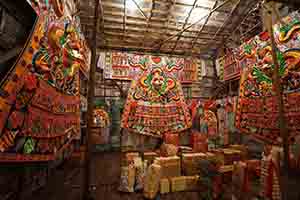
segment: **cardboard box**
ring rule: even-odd
[[[199,152],[206,153],[208,150],[208,143],[204,142],[194,142],[193,145],[193,151],[195,152]]]
[[[157,159],[158,155],[156,152],[144,152],[143,157],[144,155],[144,161],[146,161],[146,159],[149,165],[153,163],[156,157]]]
[[[160,165],[162,169],[162,178],[169,178],[181,176],[181,161],[179,157],[178,156],[175,156],[171,157],[159,157],[154,160],[154,163]]]
[[[183,174],[187,176],[199,175],[200,171],[199,170],[199,162],[204,159],[208,159],[207,158],[206,154],[202,153],[185,153],[187,154],[182,154],[182,164]]]
[[[181,177],[177,177],[171,178],[171,188],[172,192],[190,191],[194,191],[198,190],[199,186],[198,185],[199,180],[199,176],[179,176]]]
[[[247,160],[248,156],[248,148],[244,145],[230,145],[229,148],[232,149],[241,151],[241,159],[243,160]]]
[[[185,191],[186,187],[185,177],[183,176],[179,177],[175,177],[171,178],[171,186],[172,192],[176,192]]]
[[[199,187],[199,180],[200,180],[199,176],[187,176],[185,177],[186,183],[186,191],[198,191]]]
[[[219,161],[220,163],[218,164],[223,165],[225,165],[225,158],[224,153],[222,149],[216,149],[211,152],[207,153],[208,159],[215,159]]]

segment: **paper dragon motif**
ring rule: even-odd
[[[49,1],[33,1],[28,1],[37,12],[38,18],[34,26],[34,29],[22,53],[16,62],[12,71],[3,82],[0,89],[0,162],[5,161],[20,162],[48,161],[52,160],[72,149],[71,141],[78,134],[80,125],[80,100],[78,88],[79,86],[79,69],[87,68],[88,60],[87,58],[88,52],[84,37],[80,30],[78,19],[68,15],[64,11],[64,6],[63,2],[59,0]]]
[[[237,108],[236,124],[239,129],[246,133],[250,133],[260,138],[276,141],[279,136],[278,107],[278,103],[275,97],[274,82],[274,69],[275,67],[273,63],[271,42],[269,33],[263,32],[241,46],[239,50],[239,54],[238,58],[242,65],[243,71],[240,82],[240,93],[238,109]],[[294,101],[299,98],[300,80],[300,14],[296,12],[284,18],[277,24],[273,26],[276,45],[275,53],[276,51],[279,67],[278,72],[283,90],[284,102],[285,109],[289,130],[293,130],[294,134],[298,131],[298,121],[297,106]]]

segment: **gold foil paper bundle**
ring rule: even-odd
[[[232,149],[241,151],[241,159],[243,160],[247,160],[248,156],[248,150],[247,146],[243,145],[230,145],[229,148]]]
[[[182,154],[182,167],[184,175],[191,176],[200,174],[199,173],[199,162],[204,159],[206,159],[206,154],[202,153],[185,153],[187,154]]]
[[[241,159],[241,153],[242,155],[241,151],[233,149],[223,149],[224,155],[224,165],[231,165],[236,161],[240,161]]]
[[[180,176],[182,177],[177,177],[171,178],[171,188],[172,192],[190,191],[194,191],[198,189],[198,186],[199,176]]]
[[[219,169],[219,172],[222,173],[232,172],[234,169],[234,165],[223,165],[225,166],[221,166]]]
[[[144,160],[147,160],[148,162],[148,164],[152,164],[153,163],[155,158],[159,156],[158,155],[156,152],[146,152],[142,155],[144,155]]]
[[[129,166],[129,165],[134,163],[134,159],[139,157],[139,153],[137,152],[131,152],[129,153],[125,153],[125,154],[122,159],[122,166]]]
[[[225,165],[225,157],[224,153],[222,149],[218,149],[214,150],[211,152],[206,153],[208,160],[216,160],[218,161],[220,165]]]
[[[162,194],[166,194],[170,192],[170,183],[169,179],[168,179],[164,178],[166,179],[161,179],[160,182],[160,193]]]
[[[148,164],[147,165],[147,161],[142,162],[141,158],[140,157],[136,157],[134,161],[134,165],[136,170],[136,180],[135,189],[136,191],[141,190],[143,189],[145,180],[146,173]]]
[[[148,199],[154,199],[156,196],[160,188],[161,170],[161,166],[156,164],[151,164],[147,171],[147,173],[145,178],[144,193],[144,197]]]
[[[183,176],[179,177],[177,177],[171,178],[171,186],[172,192],[176,192],[185,191],[186,186],[185,177]]]
[[[180,146],[179,148],[181,153],[183,154],[186,153],[193,153],[193,149],[190,147],[184,146]]]
[[[162,178],[167,178],[176,177],[181,175],[181,161],[179,157],[178,156],[175,156],[171,157],[160,157],[155,159],[154,163],[158,164],[161,166],[162,170]]]
[[[166,143],[162,144],[160,148],[160,152],[161,156],[167,157],[176,156],[178,152],[179,148],[177,146],[170,144],[164,144]]]
[[[135,176],[135,167],[132,165],[127,166],[129,167],[122,167],[121,169],[121,173],[120,182],[119,191],[126,192],[134,192]]]

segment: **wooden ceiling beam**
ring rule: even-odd
[[[175,30],[174,33],[173,33],[169,31],[168,33],[161,32],[164,30],[160,30],[152,28],[147,31],[153,35],[157,35],[156,36],[152,38],[160,37],[161,39],[162,35],[169,37],[177,35]],[[118,35],[122,35],[123,34],[123,30],[122,27],[118,28],[115,28],[105,27],[104,33],[109,33]],[[129,27],[127,27],[126,32],[128,34],[140,36],[141,34],[143,37],[143,30],[139,29],[132,29]],[[202,31],[199,35],[198,39],[209,40],[214,32],[212,32]],[[192,39],[195,38],[192,34],[197,34],[196,30],[192,32],[188,32],[191,33],[190,35],[182,35],[182,38],[188,38]],[[223,33],[216,36],[215,40],[219,40],[223,39],[223,36],[228,36],[231,34],[226,34]],[[92,31],[88,28],[86,32],[90,32]]]
[[[230,13],[226,18],[223,24],[218,29],[215,33],[214,36],[208,41],[212,41],[206,46],[206,49],[208,49],[210,48],[208,47],[214,43],[216,42],[214,41],[216,37],[223,29],[225,25],[227,25],[229,20],[230,20],[234,13],[237,9],[240,4],[241,0],[237,0],[237,1],[233,7]],[[205,50],[207,51],[209,50]]]
[[[102,2],[102,0],[99,0],[100,14],[100,19],[101,21],[100,26],[100,30],[103,34],[104,32],[104,17],[103,13],[104,13]],[[99,24],[98,22],[97,24]],[[104,39],[105,41],[105,38]]]
[[[138,10],[145,19],[148,20],[148,18],[141,8],[140,7],[136,1],[137,0],[130,0],[133,1],[136,6],[138,9]]]
[[[173,36],[173,34],[172,32],[176,33],[174,32],[180,31],[180,29],[172,27],[168,27],[168,29],[166,29],[162,26],[159,26],[155,24],[151,24],[151,29],[150,27],[149,31],[154,32],[159,32],[160,34],[162,33],[161,30],[165,30],[165,34],[163,35],[170,33],[170,31]],[[114,23],[114,21],[109,21],[105,20],[104,27],[105,25],[105,30],[123,30],[123,24],[119,23]],[[141,25],[129,23],[127,21],[126,25],[126,29],[129,30],[140,32],[144,32],[145,26],[145,24],[139,24]],[[216,30],[217,32],[217,27],[208,26],[208,25],[204,28],[203,32],[211,35],[215,34]],[[220,33],[217,35],[227,35],[231,34],[230,30],[226,29],[225,29]],[[190,30],[186,30],[186,34],[187,33],[197,34],[198,30],[196,29],[192,29]],[[88,27],[92,27],[92,24],[82,24]]]
[[[200,6],[201,5],[196,5],[196,8],[199,8],[208,10],[212,9],[208,6],[204,6],[202,5]],[[176,5],[183,6],[187,7],[185,6],[191,6],[193,5],[189,5],[185,3],[178,3],[180,2],[176,3]],[[221,8],[221,9],[218,10],[218,12],[223,13],[229,13],[230,11],[225,10]]]
[[[111,36],[123,36],[123,32],[121,30],[119,31],[112,31],[104,30],[104,34]],[[133,32],[128,31],[126,34],[127,37],[135,37],[144,38],[144,36],[142,32],[135,33]],[[151,38],[153,39],[157,38],[161,38],[161,34],[159,33],[151,32]],[[203,40],[209,40],[210,36],[206,34],[205,37],[200,37],[199,35],[198,39]],[[192,36],[188,36],[182,35],[182,38],[189,39],[194,39],[196,38]],[[220,36],[219,36],[215,39],[217,40],[221,40],[224,38]],[[167,34],[167,36],[170,36],[172,34]]]
[[[194,46],[197,42],[197,41],[200,36],[200,35],[202,32],[207,23],[208,23],[209,19],[211,16],[212,15],[211,10],[212,10],[217,6],[218,2],[218,0],[216,0],[213,6],[210,10],[210,13],[205,20],[205,22],[203,23],[196,36],[196,38],[194,38],[194,39],[191,46],[191,51],[193,51]]]
[[[251,18],[252,13],[254,12],[256,8],[258,9],[259,8],[259,4],[258,7],[253,7],[255,8],[253,9],[251,5],[250,8],[247,13],[245,17],[241,20],[241,24],[240,22],[233,31],[231,36],[234,35],[235,32],[239,30],[240,27],[244,25],[244,24],[247,20],[250,16]],[[230,38],[230,35],[229,36]]]
[[[150,46],[151,42],[147,43],[146,43],[145,47],[141,48],[141,44],[140,46],[133,38],[127,38],[126,40],[122,40],[122,38],[109,38],[108,37],[107,42],[105,45],[104,43],[98,35],[97,37],[98,41],[103,43],[99,43],[99,46],[118,46],[120,47],[126,45],[125,47],[130,46],[136,46],[140,48],[141,49],[155,49]],[[181,46],[178,46],[177,50],[186,50],[187,47],[190,46],[191,42],[186,41],[181,43]],[[171,49],[170,47],[174,45],[174,42],[170,42],[166,44],[165,47],[161,48],[162,49]],[[201,43],[199,42],[198,44],[199,48],[195,49],[196,51],[200,50],[198,49],[204,47],[208,44],[205,42]],[[219,44],[223,41],[219,41],[218,44]]]
[[[225,25],[227,25],[227,24],[232,17],[235,12],[240,4],[241,0],[238,0],[232,9],[230,13],[227,17],[223,24],[222,24],[214,35],[212,40],[214,40],[217,35],[218,35],[220,31],[222,31]]]
[[[126,6],[127,0],[123,0],[124,2],[123,7],[124,5],[123,12],[124,16],[123,17],[123,37],[125,37],[126,33],[126,21],[127,17],[126,10]]]
[[[139,43],[136,41],[138,41],[142,42],[144,37],[142,35],[138,36],[129,36],[127,35],[123,40],[123,36],[121,35],[114,35],[105,33],[104,36],[105,36],[106,40],[109,41],[118,40],[131,41],[137,43],[135,44]],[[189,39],[186,39],[181,41],[182,44],[186,44],[191,45],[192,43],[193,42]],[[207,44],[207,41],[206,43],[204,39],[202,42],[197,42],[196,44],[200,45]],[[173,45],[177,42],[175,41],[169,41],[168,45],[169,44],[173,44]],[[99,38],[100,38],[104,35],[101,34],[100,36],[99,34]],[[146,40],[145,44],[147,42]],[[218,40],[221,41],[223,40]],[[156,37],[155,39],[157,39]],[[149,41],[148,43],[150,43]]]
[[[194,1],[193,5],[188,14],[186,18],[183,27],[182,25],[182,30],[184,30],[189,20],[192,13],[196,6],[198,0],[194,0]],[[181,32],[178,36],[176,40],[176,42],[172,49],[173,52],[176,48],[178,43],[178,42],[180,39],[183,32]]]
[[[146,30],[144,32],[144,36],[143,41],[144,39],[142,46],[143,48],[145,45],[146,36],[148,35],[148,31],[150,24],[150,20],[152,19],[153,15],[153,11],[155,8],[155,0],[152,0],[152,5],[149,18],[147,19],[147,23]]]
[[[262,2],[257,1],[253,3],[256,3],[256,6],[251,4],[251,5],[248,6],[249,9],[248,10],[246,13],[247,13],[243,18],[243,19],[239,21],[239,23],[235,26],[233,27],[235,27],[232,32],[233,33],[227,36],[224,36],[224,42],[217,48],[221,48],[221,45],[225,45],[226,41],[232,38],[234,34],[238,31],[240,31],[242,27],[244,22],[246,22],[248,17],[252,17],[251,16],[257,9],[258,11]],[[240,36],[241,35],[244,33],[240,32]]]
[[[169,51],[159,51],[159,52],[155,49],[140,49],[140,47],[125,47],[127,48],[121,47],[108,47],[110,46],[104,47],[103,46],[97,49],[100,51],[119,51],[130,52],[135,53],[135,52],[139,53],[143,53],[156,54],[158,53],[162,55],[182,56],[186,56],[186,54],[184,50],[182,51],[176,51],[171,54],[171,52]],[[199,54],[195,53],[196,54],[191,54],[191,56],[198,57],[199,57]]]
[[[172,39],[183,32],[184,32],[192,27],[196,25],[208,16],[210,14],[208,14],[204,16],[200,19],[190,25],[176,34],[177,35],[168,38],[163,41],[159,44],[157,45],[160,45]],[[232,0],[227,0],[221,4],[211,11],[210,13],[212,13],[221,8],[229,2]]]
[[[108,14],[104,15],[104,20],[108,22],[122,24],[123,26],[123,20],[124,14],[119,13],[118,15],[110,14]],[[127,23],[130,24],[141,24],[144,26],[147,24],[143,18],[135,17],[126,15]],[[160,19],[153,17],[151,19],[150,25],[152,25],[156,26],[160,28],[165,28],[165,23],[168,21],[165,19]],[[90,21],[92,18],[88,16],[81,16],[81,20],[82,24],[86,24],[91,22]],[[177,22],[178,24],[177,26],[171,25],[170,22],[175,22],[175,20],[169,19],[169,25],[171,28],[175,28],[179,26],[184,24],[185,23]],[[215,20],[211,19],[210,22],[213,24],[223,23],[223,21],[219,20]],[[180,28],[177,28],[177,30],[180,30]],[[170,17],[171,19],[171,14]]]

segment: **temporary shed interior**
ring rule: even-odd
[[[250,0],[67,0],[23,0],[17,3],[7,0],[0,0],[0,200],[43,199],[47,200],[62,199],[123,199],[252,200],[256,199],[287,200],[298,200],[300,196],[298,189],[300,178],[300,113],[298,108],[300,83],[300,4],[295,0]]]

